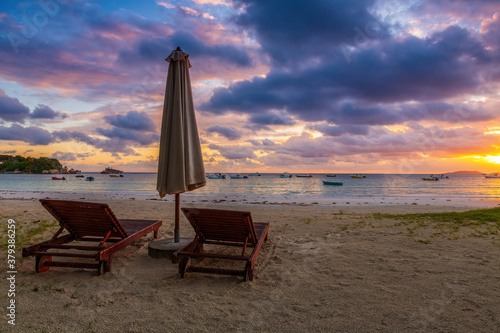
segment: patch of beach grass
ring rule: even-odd
[[[23,247],[30,245],[43,240],[49,235],[48,231],[55,232],[58,226],[58,222],[55,220],[42,220],[40,221],[25,223],[16,223],[16,234],[15,238],[16,242],[16,257],[19,262],[22,262],[24,258],[21,257],[21,252]],[[0,258],[5,259],[7,255],[8,244],[8,224],[6,223],[2,227],[2,232],[0,236]]]
[[[306,224],[310,224],[314,222],[317,222],[318,220],[318,216],[315,216],[311,218],[307,217],[309,218],[303,218],[303,222]]]
[[[371,216],[378,220],[387,219],[398,220],[393,226],[407,226],[407,235],[417,241],[424,243],[429,243],[433,238],[440,237],[445,237],[449,239],[456,239],[468,237],[491,237],[496,240],[500,234],[500,208],[492,208],[459,212],[427,213],[407,214],[375,214]],[[500,243],[493,242],[498,246]]]
[[[50,283],[46,283],[48,284],[40,285],[42,286],[35,285],[31,290],[35,292],[40,291],[52,291],[56,292],[65,293],[65,289],[63,288],[56,287]]]

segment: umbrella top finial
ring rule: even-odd
[[[175,61],[186,61],[188,68],[192,67],[188,59],[189,58],[189,54],[186,53],[178,46],[176,50],[173,50],[169,56],[164,60],[168,62]]]

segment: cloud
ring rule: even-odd
[[[136,131],[126,130],[128,129],[114,127],[110,129],[97,128],[96,131],[99,134],[109,138],[113,138],[121,140],[128,140],[133,141],[141,145],[147,145],[151,144],[155,142],[159,142],[159,135],[154,133],[143,133]]]
[[[29,113],[29,108],[20,102],[17,98],[13,98],[6,95],[4,91],[0,88],[0,118],[6,121],[17,122],[22,123],[28,117]]]
[[[55,111],[50,107],[46,105],[42,104],[38,104],[33,111],[29,116],[30,118],[35,119],[51,119],[60,118],[64,119],[64,118],[68,117],[68,115],[64,113]]]
[[[1,151],[0,153],[3,154],[12,155],[17,153],[17,151],[15,150],[8,150],[4,151]]]
[[[369,127],[362,125],[353,125],[333,126],[326,124],[320,124],[314,125],[309,126],[309,128],[320,132],[326,135],[330,136],[334,136],[336,137],[348,134],[361,135],[367,135],[369,132]]]
[[[251,121],[262,123],[272,118],[268,114],[278,111],[291,117],[305,121],[319,121],[326,120],[346,124],[395,124],[415,119],[416,112],[405,112],[412,108],[406,104],[415,102],[424,109],[417,113],[435,119],[442,116],[455,106],[440,101],[450,98],[461,98],[467,94],[475,94],[480,82],[478,75],[498,68],[498,63],[494,62],[489,50],[467,30],[456,26],[453,26],[422,39],[411,36],[403,39],[386,39],[374,45],[368,45],[353,53],[349,64],[343,59],[332,57],[309,68],[288,70],[274,68],[264,77],[255,77],[251,80],[245,80],[234,83],[228,87],[216,89],[213,96],[200,107],[204,110],[217,114],[232,112],[249,114]],[[475,117],[472,113],[469,121],[491,119],[495,116],[482,110]],[[439,112],[428,112],[432,109]]]
[[[28,143],[31,145],[47,145],[54,142],[55,140],[51,133],[44,129],[35,126],[25,127],[15,124],[11,125],[13,126],[8,127],[0,126],[0,140],[5,140],[20,141]]]
[[[494,14],[491,18],[486,19],[481,22],[481,27],[480,31],[483,35],[484,39],[488,45],[494,48],[498,51],[500,48],[500,12]]]
[[[91,156],[96,155],[93,153],[88,153],[78,154],[70,152],[55,151],[57,152],[53,153],[51,157],[63,161],[74,161],[78,159],[84,159]]]
[[[113,136],[111,139],[104,140],[102,139],[92,137],[85,133],[80,131],[55,131],[53,133],[54,137],[63,142],[73,140],[77,142],[82,142],[99,149],[103,152],[110,152],[115,157],[119,157],[118,153],[121,153],[127,156],[135,156],[139,155],[130,146],[130,139],[123,140]]]
[[[383,128],[370,129],[369,135],[352,135],[313,137],[310,133],[304,132],[300,135],[292,136],[282,144],[269,147],[269,152],[273,152],[273,154],[298,156],[310,160],[320,158],[332,159],[336,160],[350,156],[362,156],[365,161],[377,162],[381,159],[401,159],[406,157],[417,158],[422,158],[422,155],[447,158],[460,154],[477,156],[491,154],[497,144],[498,135],[484,135],[481,130],[465,126],[459,128],[447,129],[437,126],[426,127],[413,122],[408,130],[404,132],[393,132]],[[260,148],[266,152],[265,147]]]
[[[76,159],[75,153],[67,152],[56,151],[56,152],[52,154],[51,158],[55,158],[62,161],[75,161]]]
[[[124,129],[128,129],[140,131],[155,131],[155,126],[149,115],[145,112],[130,111],[124,116],[119,114],[107,116],[103,117],[108,124]]]
[[[217,133],[221,135],[230,140],[236,140],[241,138],[241,134],[239,130],[233,127],[228,127],[216,125],[214,125],[205,130],[209,133]]]
[[[372,21],[372,36],[382,37],[387,34],[386,29],[366,10],[375,2],[371,0],[360,0],[356,1],[346,0],[315,1],[311,2],[301,1],[275,0],[271,1],[261,0],[235,0],[234,3],[245,9],[234,20],[244,28],[254,31],[263,49],[271,58],[274,67],[286,67],[292,65],[306,66],[319,61],[325,61],[334,52],[338,52],[338,46],[341,42],[352,41],[356,34],[355,28],[359,26],[363,29]]]
[[[255,158],[256,156],[253,149],[250,147],[241,146],[237,145],[231,146],[223,146],[212,144],[207,147],[209,148],[218,151],[223,157],[229,160],[242,160]]]
[[[262,144],[265,146],[272,146],[276,144],[271,140],[266,138],[267,139],[263,139],[262,142]]]
[[[131,48],[120,51],[119,56],[119,61],[127,65],[155,61],[159,59],[165,59],[177,46],[181,46],[183,50],[196,58],[202,59],[211,58],[221,63],[231,64],[240,67],[248,67],[252,65],[252,60],[246,52],[230,44],[221,44],[211,45],[204,42],[192,34],[181,32],[176,32],[170,36],[145,38],[134,44]]]
[[[164,7],[168,9],[175,9],[176,7],[176,6],[164,1],[156,1],[156,4],[160,6]]]
[[[268,112],[264,113],[253,115],[249,119],[252,123],[262,125],[293,125],[297,122],[289,115],[284,112]]]

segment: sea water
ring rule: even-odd
[[[196,190],[196,194],[219,195],[257,195],[334,198],[339,197],[345,198],[356,197],[388,197],[455,198],[486,198],[491,199],[500,198],[500,179],[488,179],[481,175],[449,175],[449,179],[441,179],[437,181],[425,181],[421,179],[429,175],[405,174],[366,174],[366,178],[351,178],[349,174],[338,174],[334,177],[327,177],[323,174],[315,174],[310,178],[280,178],[278,174],[263,174],[259,176],[251,176],[246,179],[230,179],[229,174],[223,179],[207,179],[207,185]],[[107,175],[95,173],[85,173],[85,176],[93,176],[95,181],[87,181],[83,178],[78,178],[73,175],[64,175],[67,180],[52,180],[51,175],[28,174],[0,174],[0,191],[26,192],[104,192],[120,194],[132,194],[157,195],[156,186],[157,173],[125,173],[123,177],[111,177]],[[322,181],[342,182],[344,186],[332,186],[324,185]],[[55,175],[61,178],[63,175]]]

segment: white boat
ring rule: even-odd
[[[355,175],[351,175],[351,178],[366,178],[366,176],[357,174]]]
[[[448,179],[449,177],[443,174],[437,175],[431,174],[430,177],[432,177],[440,179]]]
[[[262,175],[258,172],[253,173],[247,175],[249,176],[260,176]]]
[[[500,175],[497,173],[493,173],[491,174],[484,174],[482,175],[486,178],[500,178]]]
[[[226,177],[220,173],[216,173],[214,174],[208,174],[205,176],[209,179],[225,179]]]
[[[230,178],[233,179],[245,179],[249,177],[245,175],[235,174],[237,175],[231,175]]]
[[[287,173],[288,172],[284,172],[286,173],[280,174],[280,178],[292,178],[292,175]]]

